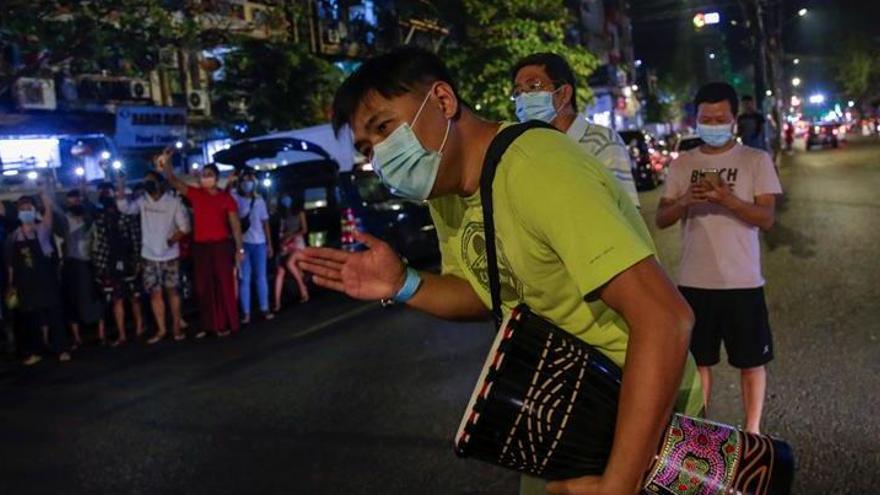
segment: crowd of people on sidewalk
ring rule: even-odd
[[[179,342],[190,336],[199,339],[211,334],[224,338],[252,321],[252,288],[261,317],[270,320],[280,309],[288,274],[297,284],[300,302],[309,301],[309,291],[302,273],[293,261],[293,254],[304,247],[308,229],[305,213],[294,192],[281,192],[270,211],[270,203],[257,192],[254,172],[245,168],[230,175],[224,188],[219,187],[220,172],[212,163],[202,168],[197,184],[190,184],[175,175],[170,164],[171,153],[168,149],[154,159],[155,169],[147,172],[139,183],[129,190],[121,173],[116,184],[102,181],[92,191],[86,183],[61,195],[50,176],[39,182],[39,196],[23,195],[8,207],[0,201],[0,242],[4,243],[0,263],[7,275],[0,279],[4,296],[0,308],[7,351],[13,352],[26,365],[33,365],[50,355],[65,363],[94,334],[99,345],[120,346],[133,339],[152,345],[169,338]],[[198,322],[188,324],[183,315],[192,306],[197,306]],[[275,278],[270,295],[269,275]]]

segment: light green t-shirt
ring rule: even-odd
[[[620,273],[647,257],[655,255],[655,248],[649,232],[637,209],[618,182],[598,160],[586,153],[563,133],[547,129],[534,129],[523,134],[509,147],[499,163],[493,186],[496,235],[504,311],[508,312],[520,303],[525,303],[535,312],[600,350],[617,364],[623,367],[628,341],[628,328],[622,317],[598,299],[585,302],[585,296],[594,292]],[[487,307],[491,306],[480,196],[478,192],[471,197],[447,196],[429,201],[438,235],[442,257],[442,271],[467,280]],[[703,404],[694,361],[690,355],[675,410],[697,415]]]

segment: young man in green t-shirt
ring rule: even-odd
[[[515,141],[501,159],[494,183],[495,219],[504,311],[524,302],[541,315],[599,349],[624,368],[614,445],[605,474],[546,484],[547,493],[598,494],[636,494],[673,409],[698,413],[701,400],[694,364],[687,351],[694,315],[656,260],[653,243],[637,211],[611,173],[563,134],[546,128],[529,131]],[[454,83],[443,63],[432,53],[409,48],[367,60],[338,90],[334,103],[334,127],[352,126],[356,148],[370,159],[385,183],[400,196],[429,200],[443,256],[441,275],[417,271],[406,266],[387,244],[366,234],[356,234],[369,250],[353,253],[326,248],[308,248],[298,255],[300,266],[313,273],[318,284],[364,300],[391,299],[439,317],[460,320],[488,319],[490,302],[479,187],[484,155],[503,124],[482,120],[461,102]],[[543,493],[545,482],[524,476],[522,493]]]

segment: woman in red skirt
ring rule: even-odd
[[[170,164],[171,151],[167,150],[155,159],[157,168],[165,174],[170,184],[189,200],[192,206],[194,221],[192,255],[194,263],[194,274],[195,290],[199,308],[201,329],[195,337],[200,338],[205,336],[206,331],[212,331],[222,338],[239,329],[239,319],[234,282],[234,269],[243,257],[242,237],[236,202],[229,193],[217,187],[219,172],[215,165],[209,164],[202,168],[198,186],[189,185],[176,177]]]

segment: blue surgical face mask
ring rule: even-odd
[[[282,206],[286,208],[290,208],[292,205],[292,198],[288,196],[286,196],[281,198],[280,202]]]
[[[381,142],[374,146],[372,160],[375,170],[384,183],[394,194],[409,199],[424,200],[428,198],[438,174],[443,152],[452,122],[447,121],[447,128],[439,150],[435,151],[426,149],[421,143],[412,129],[431,95],[429,91],[414,117],[411,124],[404,122]]]
[[[515,98],[515,110],[517,118],[521,122],[525,122],[531,120],[537,120],[549,123],[555,118],[558,112],[553,103],[553,96],[558,89],[555,91],[541,91],[522,93]]]
[[[704,142],[710,146],[715,147],[721,147],[727,144],[733,137],[732,124],[711,125],[698,123],[697,126],[697,133]]]
[[[18,213],[18,219],[24,224],[33,224],[36,219],[36,212],[33,210],[20,210]]]
[[[245,180],[247,181],[243,181],[241,186],[243,191],[244,192],[248,194],[254,191],[255,186],[255,182],[251,180]]]

